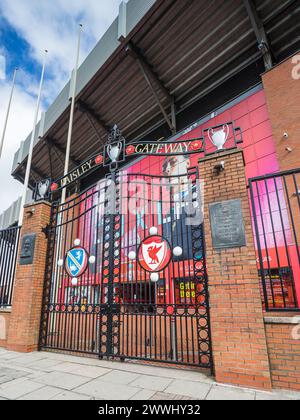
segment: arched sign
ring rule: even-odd
[[[218,151],[224,150],[224,146],[230,136],[233,137],[235,146],[243,141],[240,127],[235,127],[233,121],[203,130],[202,137],[185,140],[147,141],[141,142],[132,142],[127,144],[119,128],[115,124],[109,135],[107,144],[104,145],[102,151],[88,159],[68,174],[64,176],[52,183],[50,190],[53,193],[62,189],[70,185],[93,171],[101,166],[108,167],[113,171],[117,169],[120,163],[133,156],[167,156],[190,155],[202,152],[207,153],[207,140],[208,138]]]

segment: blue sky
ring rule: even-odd
[[[28,136],[32,128],[36,97],[39,81],[44,50],[49,49],[42,103],[42,107],[45,111],[67,82],[74,66],[77,39],[78,23],[82,23],[84,27],[82,38],[81,63],[118,14],[120,0],[0,0],[0,133],[2,133],[4,118],[8,101],[13,71],[16,66],[20,68],[18,75],[3,153],[0,163],[0,176],[1,190],[0,213],[8,207],[22,192],[20,183],[10,177],[14,153],[19,146],[20,142]]]
[[[38,72],[34,62],[30,57],[30,46],[26,40],[19,35],[15,28],[10,25],[7,20],[0,16],[0,27],[1,45],[4,50],[4,54],[6,59],[6,68],[7,74],[11,74],[13,70],[16,66],[19,66],[21,61],[23,69],[33,74]]]

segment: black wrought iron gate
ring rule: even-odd
[[[165,177],[132,173],[128,170],[112,173],[109,178],[100,182],[93,188],[70,200],[62,206],[58,203],[53,203],[49,238],[48,257],[44,291],[40,339],[40,348],[95,354],[101,357],[147,360],[211,368],[211,353],[208,298],[200,192],[197,171],[191,169],[186,176]],[[86,271],[75,279],[69,275],[63,262],[68,251],[77,246],[86,250],[89,258]]]

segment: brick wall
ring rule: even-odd
[[[33,205],[26,206],[24,212],[24,216],[20,239],[20,247],[21,245],[23,236],[27,234],[36,234],[35,251],[33,264],[22,266],[17,262],[12,310],[7,341],[7,348],[14,351],[27,352],[37,350],[38,344],[42,301],[45,266],[47,247],[47,239],[41,229],[49,223],[50,217],[50,203],[41,202]],[[30,213],[33,208],[35,213]]]
[[[269,114],[275,142],[276,151],[281,171],[293,169],[300,167],[300,69],[300,54],[295,55],[262,76]],[[298,326],[287,323],[270,323],[266,322],[266,330],[268,347],[273,385],[274,387],[300,390],[300,340],[293,339],[292,332]],[[296,198],[291,195],[295,190],[294,180],[290,180],[287,185],[291,198],[291,209],[293,213],[295,228],[298,233],[300,228],[299,206]],[[296,61],[298,64],[297,78],[293,77],[293,71],[295,72]],[[289,138],[285,140],[283,136],[284,132],[288,132]],[[286,149],[288,146],[293,150],[289,153]],[[294,280],[300,282],[299,277]],[[300,179],[298,175],[297,179],[298,183]],[[298,328],[298,335],[300,332],[300,328]]]
[[[267,389],[271,388],[269,365],[258,275],[251,223],[250,213],[244,166],[243,152],[239,150],[232,152],[225,152],[207,159],[199,160],[200,179],[204,181],[204,219],[206,236],[206,255],[210,296],[212,341],[216,380],[220,382]],[[215,202],[241,198],[247,243],[246,247],[224,250],[214,250],[212,244],[209,211],[209,204]],[[225,161],[225,171],[218,175],[214,171],[215,164]]]
[[[296,69],[295,64],[297,56],[300,64],[300,53],[288,59],[262,76],[271,125],[272,125],[273,135],[275,141],[276,151],[281,170],[300,168],[300,76],[300,70],[299,65],[298,78],[292,77]],[[287,141],[283,136],[285,131],[290,135]],[[286,149],[287,146],[291,147],[293,150],[290,154]]]
[[[266,321],[266,330],[268,349],[270,361],[271,375],[274,388],[282,388],[300,391],[300,329],[299,324],[277,323]],[[293,333],[297,335],[293,339]]]

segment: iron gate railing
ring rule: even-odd
[[[116,189],[113,193],[110,186],[114,179],[100,182],[97,186],[61,206],[57,202],[52,205],[52,218],[49,230],[49,243],[40,339],[40,348],[95,354],[101,357],[116,357],[122,359],[136,359],[199,366],[207,368],[212,364],[209,321],[209,312],[203,229],[200,219],[195,218],[190,226],[186,222],[184,192],[188,182],[190,187],[191,207],[190,217],[195,217],[201,207],[197,187],[198,176],[196,170],[190,170],[188,176],[164,177],[118,172],[112,175],[116,182]],[[147,238],[151,227],[157,227],[158,233],[169,241],[172,247],[182,247],[183,255],[179,257],[173,256],[169,265],[161,271],[157,282],[151,281],[150,273],[142,269],[137,261],[129,258],[130,253],[137,250],[142,241]],[[61,261],[76,239],[87,251],[89,255],[95,257],[95,263],[91,264],[81,278],[72,280],[61,265]],[[131,206],[135,203],[136,210],[132,212]],[[111,203],[115,203],[115,210],[111,210]]]
[[[0,308],[10,307],[12,304],[12,297],[16,265],[20,232],[20,227],[14,227],[3,230],[0,230]]]
[[[284,311],[299,310],[300,296],[300,169],[293,170],[251,179],[249,182],[253,221],[255,232],[258,268],[261,279],[261,288],[264,307],[269,311]]]

